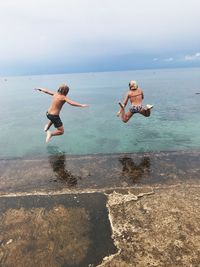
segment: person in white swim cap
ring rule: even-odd
[[[153,105],[150,105],[142,106],[142,102],[144,98],[144,94],[142,89],[138,87],[138,85],[136,81],[135,80],[131,80],[129,83],[129,90],[123,102],[124,103],[119,102],[120,110],[117,115],[121,117],[122,121],[125,123],[129,121],[129,120],[133,115],[138,113],[141,114],[146,117],[149,117],[151,113],[151,109],[153,108]],[[125,108],[129,100],[130,100],[131,106],[127,112],[126,114],[125,109]]]

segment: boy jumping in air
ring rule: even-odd
[[[47,134],[46,139],[46,143],[50,141],[50,139],[54,136],[62,135],[64,132],[64,127],[59,115],[63,105],[67,102],[69,104],[73,106],[80,107],[88,107],[88,105],[86,104],[81,104],[77,102],[70,100],[67,96],[67,95],[69,91],[69,87],[65,84],[61,84],[57,92],[54,92],[47,89],[41,88],[35,88],[35,90],[48,94],[52,96],[52,102],[46,114],[46,115],[49,120],[47,124],[45,125],[44,130]],[[56,130],[51,132],[49,130],[53,123],[56,129]]]

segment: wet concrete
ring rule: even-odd
[[[50,158],[0,160],[0,266],[7,267],[57,266],[62,267],[154,267],[200,267],[200,152],[196,151],[187,152],[179,152],[103,155],[72,157],[61,154],[48,156]]]
[[[83,156],[75,157],[64,155],[66,154],[51,155],[47,158],[32,159],[0,160],[0,194],[12,192],[26,192],[41,191],[69,189],[70,192],[79,190],[88,189],[119,188],[123,188],[131,186],[150,184],[152,185],[161,184],[187,183],[200,182],[200,151],[194,151],[190,152],[174,152],[130,154],[104,155]]]
[[[74,267],[95,266],[100,263],[104,257],[117,252],[113,243],[110,223],[108,217],[108,212],[106,206],[106,197],[102,194],[95,193],[93,194],[47,196],[2,197],[0,200],[0,266],[4,267],[39,266],[45,266],[54,267],[59,266]]]

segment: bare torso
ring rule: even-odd
[[[139,87],[138,89],[132,90],[131,89],[128,93],[129,100],[130,98],[131,105],[138,106],[142,105],[143,96],[143,92]]]
[[[48,113],[54,115],[59,115],[60,112],[64,103],[66,102],[66,98],[65,96],[58,93],[55,93],[52,97],[52,102],[48,110]]]

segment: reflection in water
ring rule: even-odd
[[[142,158],[139,162],[140,163],[135,163],[133,159],[129,157],[125,156],[124,157],[119,159],[119,160],[122,165],[122,172],[123,176],[127,177],[133,181],[134,182],[137,180],[141,179],[145,174],[149,174],[150,172],[151,163],[150,162],[150,158],[146,156]]]
[[[66,156],[64,152],[58,151],[57,147],[51,146],[50,146],[47,148],[49,153],[49,162],[52,169],[55,174],[57,179],[56,181],[61,180],[59,181],[66,182],[68,186],[73,186],[77,185],[78,179],[80,179],[80,177],[73,175],[66,167]]]

